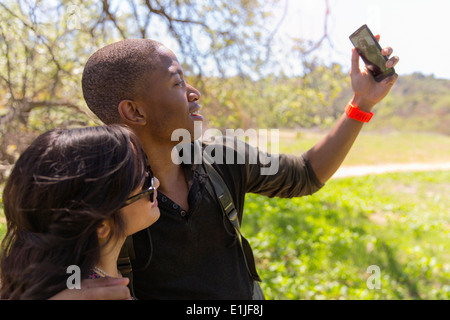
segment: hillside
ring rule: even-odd
[[[374,110],[375,116],[369,126],[367,126],[367,130],[384,130],[433,132],[450,135],[450,80],[437,79],[432,76],[425,76],[421,74],[415,73],[416,74],[400,76],[397,82],[390,93]],[[344,96],[348,97],[350,94],[348,87],[342,92],[338,101],[342,100]]]
[[[217,128],[278,128],[282,129],[319,128],[328,130],[341,115],[347,102],[352,96],[349,76],[338,64],[330,67],[318,66],[302,77],[273,76],[254,81],[248,78],[207,78],[202,87],[202,109],[210,126]],[[400,76],[389,95],[374,108],[375,116],[365,130],[370,131],[402,131],[429,132],[450,135],[450,80],[437,79],[432,76],[427,76],[416,74]]]

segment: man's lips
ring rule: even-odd
[[[196,104],[195,105],[195,106],[189,110],[189,114],[192,119],[198,121],[203,121],[203,116],[199,113],[200,107],[200,105]]]

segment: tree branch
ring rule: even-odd
[[[150,2],[150,0],[146,0],[145,3],[151,13],[153,13],[163,17],[167,20],[170,25],[174,22],[185,23],[192,24],[196,24],[201,26],[207,29],[210,29],[208,25],[201,21],[192,20],[188,19],[181,19],[172,17],[168,15],[164,9],[160,5],[160,9],[155,9]]]
[[[102,0],[103,10],[103,11],[106,15],[106,16],[114,25],[121,35],[123,39],[126,39],[127,37],[126,33],[123,30],[118,24],[115,17],[111,12],[110,10],[110,6],[108,2],[108,0]]]

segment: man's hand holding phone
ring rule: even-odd
[[[355,47],[352,52],[352,63],[350,75],[352,88],[354,92],[354,95],[351,101],[352,104],[358,106],[358,108],[366,112],[370,112],[374,106],[388,94],[398,77],[395,71],[391,74],[381,79],[374,76],[374,72],[368,69],[367,62],[365,67],[361,69],[359,61],[361,51]],[[387,47],[381,50],[381,54],[386,57],[385,68],[393,69],[400,59],[396,56],[389,59],[387,58],[394,52],[391,47]],[[375,38],[377,42],[380,40],[380,35],[376,35]]]
[[[316,176],[321,183],[325,183],[329,180],[342,164],[364,124],[371,120],[372,115],[371,111],[375,104],[384,98],[389,92],[398,77],[396,73],[391,69],[398,63],[398,57],[386,58],[392,54],[393,50],[389,47],[382,50],[378,43],[380,36],[374,37],[367,32],[361,33],[359,31],[368,30],[367,26],[363,26],[354,33],[356,36],[355,47],[361,43],[360,49],[353,49],[352,53],[351,82],[354,95],[350,103],[346,106],[345,111],[339,119],[329,134],[322,139],[309,150],[307,151],[306,155]],[[366,60],[369,65],[373,67],[371,70],[366,67],[361,69],[359,62],[360,57],[358,50],[362,53],[367,52]],[[377,63],[376,67],[372,66]]]

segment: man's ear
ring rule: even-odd
[[[128,125],[146,125],[146,117],[145,112],[135,101],[129,100],[122,100],[118,106],[118,111],[120,115],[123,122]]]

